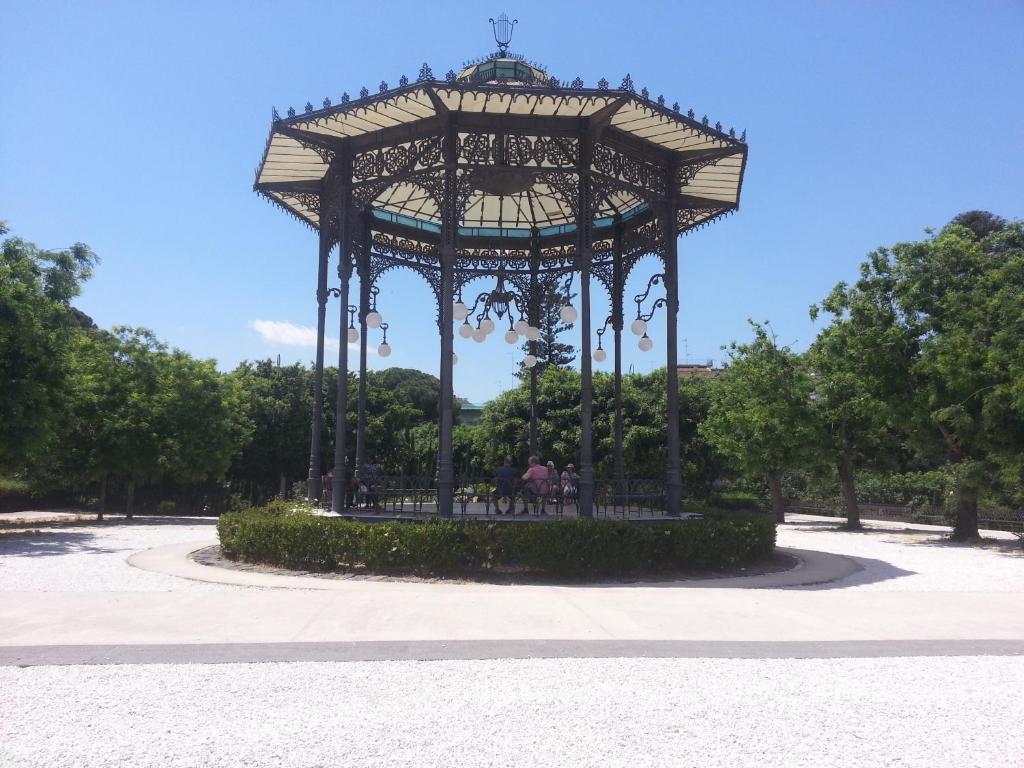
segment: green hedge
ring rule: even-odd
[[[487,572],[497,568],[515,568],[551,576],[612,576],[728,568],[770,556],[775,547],[775,524],[772,516],[760,514],[734,514],[710,515],[704,519],[663,522],[637,522],[566,519],[537,522],[432,521],[364,523],[302,514],[277,516],[257,509],[221,515],[218,525],[222,551],[228,558],[308,570],[365,570],[373,573],[447,575]]]

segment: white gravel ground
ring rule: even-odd
[[[834,553],[861,559],[866,570],[841,581],[842,588],[860,591],[980,592],[1015,593],[1024,592],[1024,553],[1011,534],[1001,534],[1001,538],[986,541],[985,548],[969,545],[953,545],[948,542],[948,532],[909,530],[897,524],[867,522],[868,531],[855,533],[836,530],[837,523],[798,522],[778,528],[778,545]]]
[[[0,535],[0,592],[26,591],[47,592],[149,592],[223,590],[231,587],[187,580],[130,567],[125,560],[132,554],[143,549],[175,543],[216,537],[215,519],[211,518],[206,522],[190,522],[186,524],[140,521],[131,524],[115,523],[69,527],[41,528],[36,534]]]
[[[11,768],[80,766],[149,768],[263,766],[446,766],[650,766],[822,768],[872,766],[986,768],[1021,765],[1024,752],[1024,665],[1020,658],[925,658],[817,660],[646,660],[636,659],[262,664],[4,668],[0,670],[0,765]]]
[[[231,590],[237,587],[198,582],[145,571],[127,565],[126,560],[132,553],[152,547],[216,537],[213,518],[207,523],[169,524],[146,523],[97,525],[50,529],[31,536],[0,536],[0,591],[87,592],[146,592]],[[867,591],[1024,592],[1024,554],[1007,539],[1002,539],[1003,550],[946,544],[947,533],[904,530],[890,524],[866,523],[876,529],[868,533],[851,533],[834,530],[836,523],[798,523],[779,527],[778,544],[783,546],[824,551],[861,558],[867,570],[842,581],[842,588]]]

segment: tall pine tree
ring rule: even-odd
[[[573,328],[573,324],[563,323],[560,317],[561,308],[565,305],[565,298],[562,292],[551,286],[542,294],[538,327],[540,331],[540,339],[535,343],[537,362],[536,367],[538,374],[542,374],[549,367],[568,369],[576,358],[575,346],[559,341],[560,336]],[[521,379],[529,378],[529,369],[520,361],[518,374]],[[524,356],[532,353],[532,342],[526,341],[522,347]],[[576,293],[570,293],[570,301],[576,298]]]

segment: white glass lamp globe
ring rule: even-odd
[[[533,368],[537,363],[537,358],[533,355],[527,355],[523,361],[524,365],[528,368]]]
[[[473,335],[474,331],[473,327],[467,322],[464,322],[459,329],[459,333],[460,337],[465,338],[469,338]]]
[[[575,322],[578,316],[576,308],[569,303],[561,308],[560,313],[560,318],[563,323],[570,324]]]
[[[647,330],[647,322],[637,317],[632,323],[631,328],[632,333],[638,336],[641,336],[645,334]]]
[[[391,347],[386,343],[381,343],[377,349],[378,355],[383,358],[390,356],[391,352]]]
[[[514,330],[509,330],[504,334],[504,338],[506,342],[510,344],[514,344],[518,342],[519,338],[519,334]]]
[[[651,338],[645,335],[639,340],[638,345],[640,350],[646,352],[651,350],[653,346],[653,342]]]
[[[356,343],[359,339],[359,333],[357,329],[353,328],[349,328],[347,332],[347,339],[348,343]]]
[[[488,335],[495,330],[495,325],[493,321],[489,317],[485,317],[480,324],[480,329],[485,333],[483,334]]]
[[[594,351],[593,356],[594,360],[598,362],[604,362],[607,358],[607,353],[602,347]]]
[[[454,304],[453,309],[453,318],[457,321],[463,321],[469,315],[469,309],[463,302],[459,301]]]
[[[530,326],[524,319],[520,319],[514,324],[514,329],[518,335],[522,336],[526,336],[528,330]]]
[[[471,338],[477,343],[481,343],[485,340],[487,335],[482,329],[483,328],[478,328],[472,332]]]
[[[366,315],[365,321],[367,326],[371,328],[378,328],[384,320],[381,314],[375,310],[373,310]]]
[[[540,329],[535,327],[530,326],[527,330],[526,336],[529,341],[535,341],[539,340],[540,336]]]

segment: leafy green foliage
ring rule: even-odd
[[[895,431],[906,414],[905,404],[912,394],[910,367],[918,348],[917,340],[907,329],[895,295],[895,282],[885,266],[884,252],[873,253],[862,267],[862,278],[853,287],[842,282],[836,285],[819,307],[811,307],[811,318],[815,320],[821,310],[832,315],[831,323],[821,331],[807,355],[813,384],[812,398],[814,415],[822,427],[822,449],[838,475],[847,513],[848,527],[860,527],[855,478],[859,468],[866,466],[875,469],[892,469],[900,447]]]
[[[632,477],[661,477],[665,462],[665,415],[666,385],[665,370],[661,369],[650,374],[633,374],[622,377],[624,473]],[[469,469],[476,474],[487,474],[500,464],[505,455],[512,455],[519,466],[525,466],[529,445],[529,383],[525,382],[487,403],[473,431],[474,457]],[[544,461],[552,460],[559,468],[570,462],[578,463],[580,432],[579,398],[580,375],[577,371],[549,368],[538,378],[538,435]],[[707,493],[715,480],[726,472],[723,457],[697,432],[697,425],[706,415],[714,382],[690,380],[680,383],[680,431],[683,444],[684,479],[691,491],[702,495]],[[611,374],[594,373],[594,470],[600,478],[613,475],[614,436],[614,383]]]
[[[433,521],[421,523],[363,523],[305,515],[284,516],[260,510],[222,515],[217,525],[223,552],[230,558],[316,570],[364,570],[375,573],[406,573],[433,575],[491,572],[511,569],[557,577],[616,576],[731,567],[769,557],[775,545],[775,524],[764,514],[717,514],[704,519],[656,523],[569,519],[523,524],[468,521]]]
[[[81,324],[69,302],[79,294],[82,282],[88,279],[98,259],[88,247],[79,243],[67,249],[47,251],[17,237],[8,237],[0,245],[0,469],[17,472],[38,461],[45,461],[54,446],[55,429],[61,421],[65,402],[70,393],[66,377],[67,346]],[[0,236],[7,233],[6,225],[0,222]]]
[[[751,323],[756,337],[751,343],[730,346],[730,366],[717,383],[706,419],[699,430],[718,450],[734,459],[744,471],[766,477],[775,513],[781,519],[784,509],[781,487],[782,472],[813,463],[819,458],[815,449],[822,437],[812,413],[811,401],[813,383],[800,357],[786,347],[779,347],[764,325]]]

